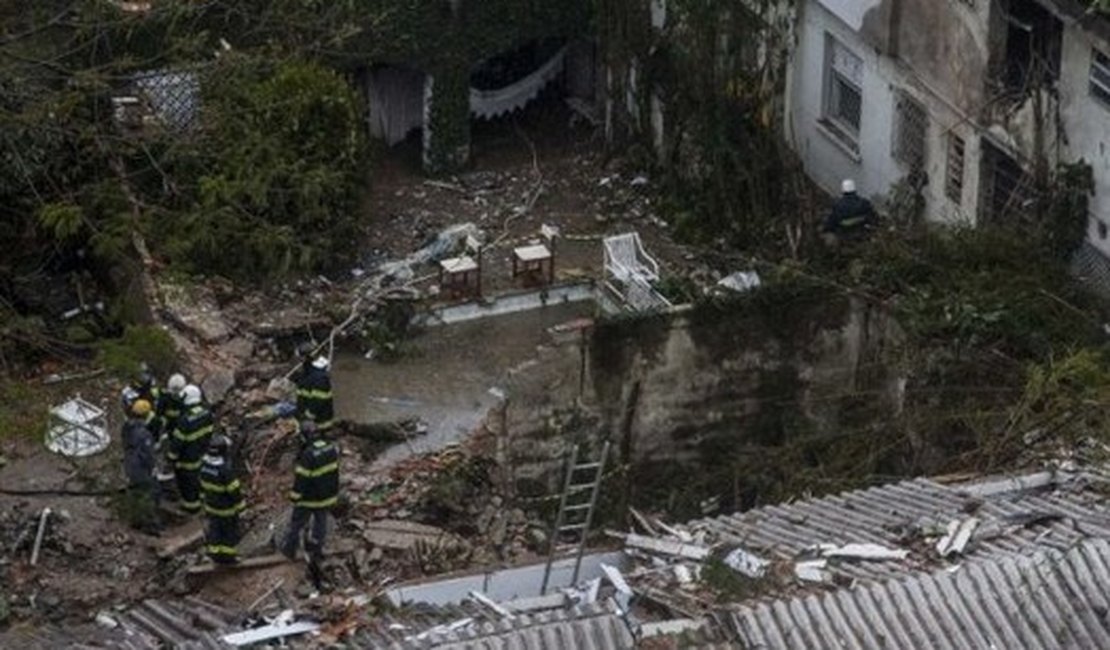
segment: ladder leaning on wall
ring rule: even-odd
[[[575,559],[571,585],[576,584],[606,464],[610,443],[606,441],[597,460],[581,463],[579,457],[581,446],[575,444],[570,453],[557,517],[548,541],[549,549],[540,594],[546,594],[553,564],[560,549],[566,550],[567,546],[558,544],[562,535],[577,536],[577,541],[571,545],[575,550],[574,555]]]

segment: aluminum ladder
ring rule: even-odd
[[[549,541],[549,551],[541,588],[540,595],[546,595],[552,568],[558,550],[560,537],[565,534],[577,535],[573,575],[570,585],[577,584],[581,564],[601,484],[604,474],[610,443],[606,440],[597,461],[579,463],[580,445],[575,445],[572,449],[567,466],[564,487],[556,520]],[[584,477],[589,472],[589,478]]]

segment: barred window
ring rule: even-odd
[[[862,98],[862,60],[829,35],[826,44],[826,92],[823,117],[827,124],[852,147],[856,147],[861,126]]]
[[[1110,106],[1110,57],[1097,50],[1092,50],[1092,59],[1089,78],[1089,83],[1090,93],[1095,97]]]
[[[960,137],[951,133],[948,138],[945,191],[948,198],[958,204],[962,204],[965,161],[965,141]]]
[[[908,94],[904,92],[900,92],[895,95],[894,136],[892,146],[892,154],[895,159],[912,169],[921,169],[925,166],[926,150],[926,140],[928,120],[925,108]]]

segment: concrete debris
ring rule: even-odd
[[[602,563],[601,569],[609,581],[618,592],[629,596],[634,593],[624,578],[619,569],[610,565]]]
[[[225,635],[221,637],[222,641],[236,647],[244,647],[270,640],[299,635],[320,630],[320,624],[308,621],[302,621],[285,625],[273,624],[240,632]]]
[[[453,537],[448,533],[440,528],[409,521],[390,519],[385,519],[364,523],[362,534],[367,543],[387,549],[408,550],[413,548],[421,541],[434,544],[446,538]]]
[[[804,582],[827,583],[831,582],[832,576],[826,569],[828,561],[824,559],[800,561],[794,565],[795,577]]]
[[[641,639],[646,639],[657,636],[670,635],[680,635],[702,629],[706,623],[704,619],[688,618],[681,618],[655,622],[645,623],[640,627]]]
[[[689,585],[694,579],[689,567],[682,564],[678,564],[673,567],[676,579],[681,586]]]
[[[562,608],[567,606],[569,601],[567,595],[561,592],[538,596],[518,599],[502,602],[501,605],[512,612],[517,613],[527,613],[546,610]]]
[[[95,622],[102,627],[109,629],[113,629],[119,626],[118,621],[106,612],[102,611],[97,613],[95,618]]]
[[[626,546],[644,550],[653,553],[686,558],[699,561],[705,560],[709,555],[710,549],[704,546],[642,536],[635,534],[628,534],[625,541]]]
[[[769,561],[758,557],[748,552],[741,548],[736,548],[730,552],[724,559],[724,563],[735,571],[752,578],[761,578],[766,574],[767,570],[770,565]]]
[[[946,533],[936,544],[937,553],[943,558],[962,553],[969,542],[980,522],[975,516],[963,519],[954,519],[948,523]]]
[[[219,404],[223,402],[229,391],[235,384],[235,375],[231,370],[220,368],[213,371],[203,379],[200,386],[204,395],[211,404]]]
[[[718,281],[718,286],[736,292],[745,292],[758,287],[761,285],[761,279],[757,272],[753,271],[741,271],[730,274]]]
[[[840,546],[829,544],[823,544],[817,547],[822,557],[855,560],[902,560],[909,556],[909,551],[902,549],[892,549],[878,544],[862,543],[853,543]]]

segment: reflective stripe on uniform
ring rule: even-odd
[[[173,434],[175,439],[184,442],[192,442],[200,439],[207,435],[211,434],[214,428],[214,425],[209,424],[196,431],[187,434],[181,432],[180,428],[176,429]]]
[[[298,465],[296,466],[295,471],[296,475],[312,478],[323,476],[338,471],[338,462],[336,461],[316,469],[310,470]]]
[[[238,554],[236,548],[231,546],[216,544],[210,544],[206,546],[207,552],[212,555],[231,555],[233,556]]]
[[[333,398],[332,391],[319,389],[297,389],[296,395],[303,398],[324,400]]]
[[[195,512],[200,510],[202,506],[201,502],[199,500],[195,501],[184,501],[184,499],[181,503],[181,509],[191,512]]]
[[[237,515],[245,509],[245,502],[240,502],[240,503],[229,508],[216,508],[206,504],[204,507],[205,512],[210,515],[218,517],[232,517]]]
[[[858,217],[852,217],[843,219],[839,224],[843,227],[852,227],[860,224],[865,221],[865,217],[860,216]]]
[[[212,492],[226,493],[240,489],[240,483],[238,479],[234,480],[226,486],[205,481],[202,478],[201,483],[202,489]]]
[[[336,505],[338,501],[337,495],[326,499],[315,501],[298,500],[294,499],[294,506],[311,509],[317,509],[331,507]]]

